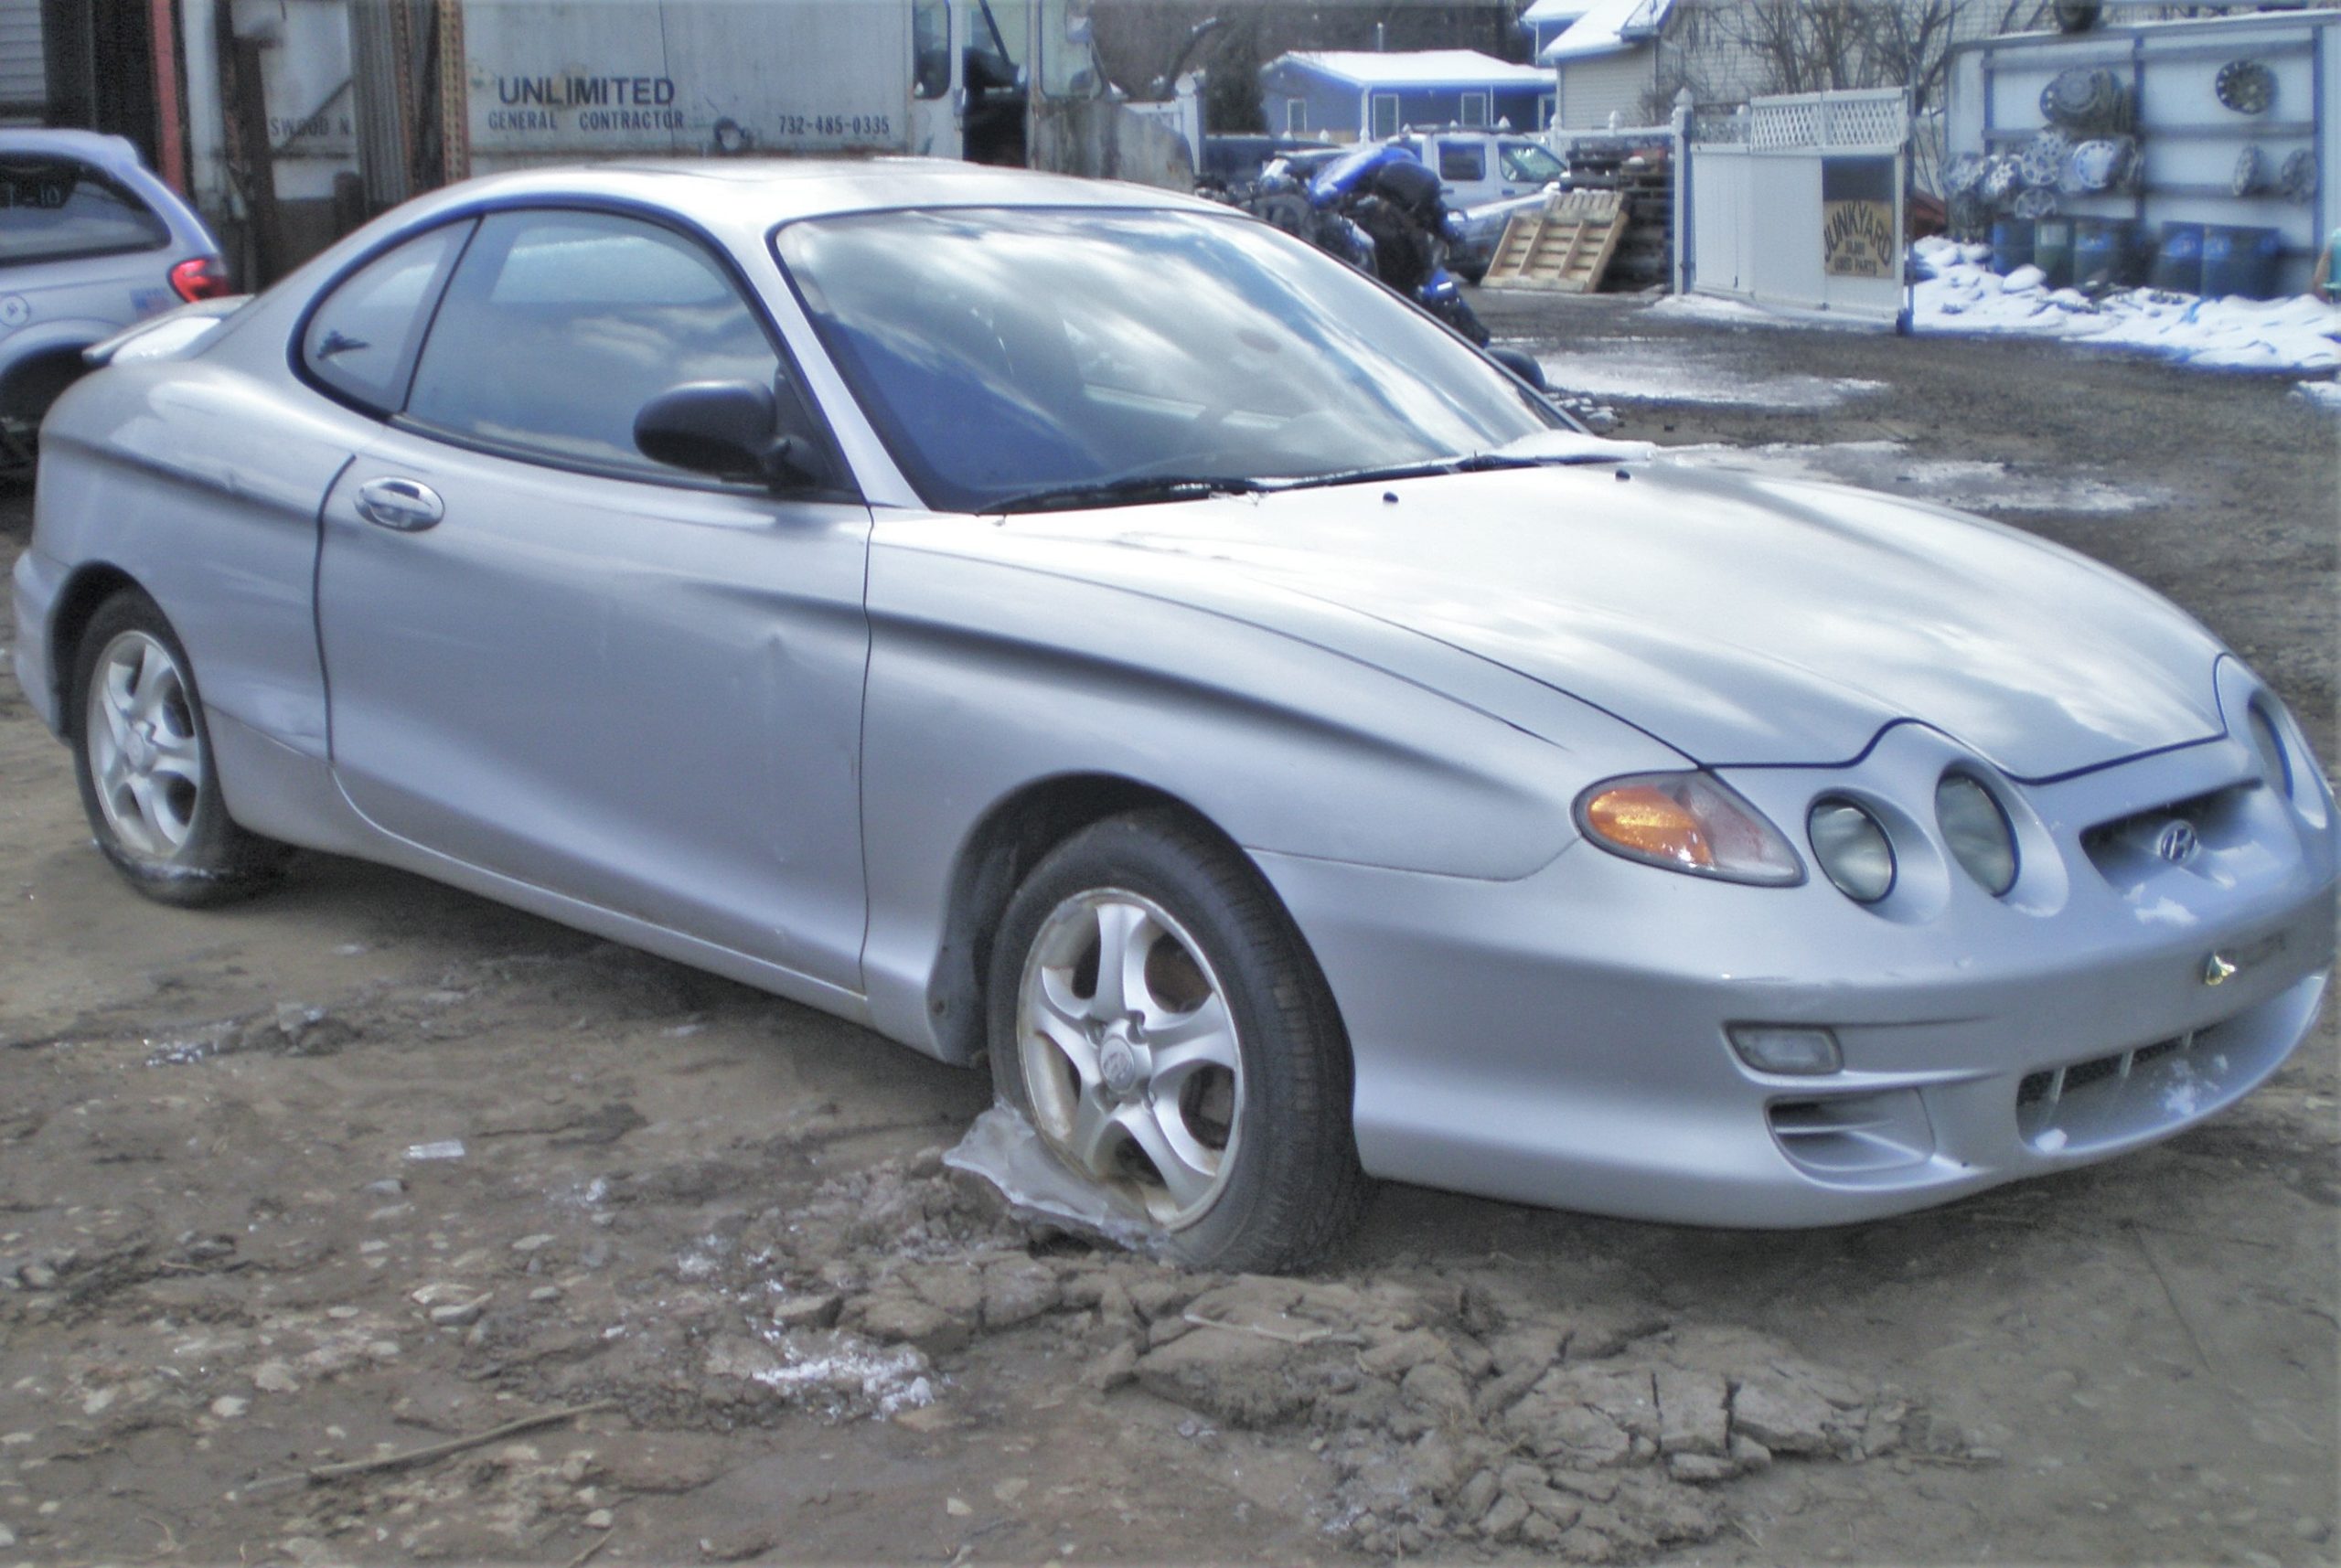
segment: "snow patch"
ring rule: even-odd
[[[2294,395],[2314,408],[2330,413],[2341,414],[2341,381],[2324,380],[2320,381],[2304,381],[2298,384]]]
[[[1705,445],[1668,448],[1667,457],[1694,465],[1726,469],[1769,478],[1843,483],[1973,512],[2055,512],[2115,516],[2167,501],[2167,492],[2146,486],[2125,487],[2084,475],[2067,473],[2023,474],[1998,461],[1917,458],[1899,442],[1879,440],[1821,444],[1776,443],[1754,447]]]
[[[1887,389],[1884,382],[1852,379],[1831,379],[1798,374],[1761,377],[1725,368],[1697,347],[1663,339],[1629,338],[1617,349],[1547,352],[1537,357],[1551,388],[1597,397],[1708,406],[1760,407],[1790,411],[1820,411]]]
[[[2150,289],[2121,289],[2094,301],[2074,289],[2049,291],[2038,267],[2020,267],[2003,279],[1988,270],[1988,250],[1937,238],[1919,240],[1913,250],[1921,277],[1914,290],[1914,325],[1918,332],[2054,338],[2158,354],[2175,362],[2200,368],[2311,373],[2341,368],[2341,309],[2305,296],[2269,301],[2226,298],[2208,299]]]
[[[2160,1093],[2161,1104],[2165,1114],[2174,1117],[2191,1117],[2199,1114],[2206,1096],[2217,1087],[2212,1083],[2197,1074],[2191,1063],[2180,1060],[2171,1064]]]
[[[862,1410],[881,1420],[932,1404],[935,1398],[931,1365],[923,1352],[907,1346],[882,1348],[850,1333],[835,1332],[809,1340],[784,1330],[768,1328],[758,1336],[779,1353],[781,1363],[751,1371],[750,1380],[794,1402],[821,1405],[833,1419]]]

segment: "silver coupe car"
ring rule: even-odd
[[[17,678],[74,753],[97,844],[141,891],[188,905],[251,891],[298,845],[390,863],[832,1011],[948,1062],[979,1063],[1061,1165],[1181,1256],[1229,1268],[1297,1265],[1342,1233],[1374,1176],[1609,1214],[1730,1226],[1801,1226],[1888,1214],[2128,1150],[2212,1115],[2273,1072],[2313,1024],[2335,953],[2336,805],[2302,732],[2266,684],[2187,616],[2133,581],[2036,538],[1928,506],[1804,482],[1728,476],[1587,436],[1503,367],[1360,274],[1228,208],[1125,187],[935,163],[610,165],[477,180],[398,208],[239,310],[139,328],[59,403],[45,430],[34,540],[15,572]]]

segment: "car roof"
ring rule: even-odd
[[[144,168],[136,146],[125,137],[72,129],[12,128],[0,130],[0,156],[27,154],[72,156],[113,171]]]
[[[632,159],[536,169],[476,178],[422,198],[433,208],[580,197],[640,202],[666,208],[711,228],[764,227],[802,219],[898,208],[943,207],[1150,208],[1227,213],[1224,206],[1149,187],[937,159],[882,156],[863,158],[769,157],[663,160]]]

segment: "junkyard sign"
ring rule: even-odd
[[[1831,276],[1879,279],[1894,279],[1897,256],[1893,185],[1895,160],[1888,158],[1829,158],[1823,163],[1823,229],[1824,270]]]

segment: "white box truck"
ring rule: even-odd
[[[1104,83],[1091,43],[1086,0],[460,0],[462,121],[470,172],[615,155],[708,155],[887,152],[1010,164],[1190,188],[1201,125],[1191,78],[1182,98],[1165,105],[1131,106]]]

